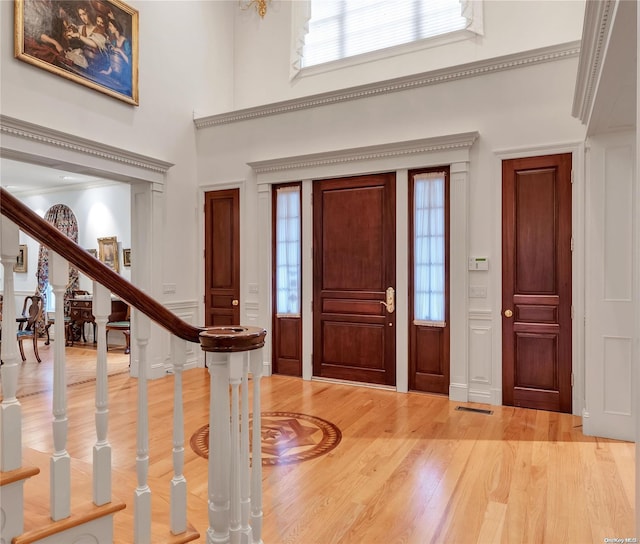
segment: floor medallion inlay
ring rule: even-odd
[[[332,423],[317,417],[299,413],[289,412],[262,412],[262,466],[270,466],[296,463],[319,457],[331,451],[340,443],[342,435],[338,427]],[[209,425],[204,425],[195,432],[191,438],[190,443],[194,452],[203,457],[208,458]],[[250,438],[251,436],[252,419],[250,416]]]

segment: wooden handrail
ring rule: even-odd
[[[63,257],[82,273],[106,287],[113,293],[173,334],[189,342],[200,343],[199,334],[206,329],[193,326],[175,315],[154,299],[95,258],[85,250],[18,200],[5,189],[0,187],[0,213],[16,224],[19,228],[36,240]]]

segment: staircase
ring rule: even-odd
[[[263,366],[262,351],[266,330],[254,327],[195,327],[186,323],[96,259],[17,200],[0,187],[0,263],[4,268],[1,357],[2,401],[0,407],[0,544],[92,544],[96,543],[177,544],[198,540],[203,534],[208,544],[262,544],[262,494],[260,417],[254,419],[251,456],[254,461],[250,468],[249,412],[260,414],[260,381]],[[49,452],[22,449],[22,412],[16,394],[20,361],[16,340],[16,310],[13,269],[18,251],[20,230],[49,248],[49,279],[57,302],[64,299],[70,265],[94,280],[93,309],[97,330],[95,432],[97,438],[93,448],[93,463],[88,465],[70,457],[66,449],[68,422],[66,410],[65,342],[55,342],[54,355],[52,446]],[[108,398],[106,352],[106,326],[112,293],[132,306],[131,340],[138,355],[136,483],[116,473],[111,466],[112,447],[108,435]],[[210,352],[209,452],[207,504],[193,504],[199,500],[188,493],[188,485],[182,471],[184,462],[184,427],[182,378],[187,342],[199,343],[203,351]],[[170,333],[174,371],[172,475],[170,482],[159,482],[149,478],[147,367],[146,351],[152,320]],[[209,526],[195,529],[187,519],[187,507],[207,509]],[[54,338],[65,338],[64,310],[61,303],[55,309]],[[170,485],[169,503],[153,495],[153,487]],[[133,500],[128,504],[112,495],[112,487]],[[252,401],[249,407],[249,373],[252,377]]]

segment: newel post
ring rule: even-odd
[[[256,327],[230,326],[226,327],[211,327],[200,333],[200,340],[203,351],[212,353],[209,359],[210,386],[209,449],[209,477],[208,481],[209,513],[209,527],[207,531],[207,544],[249,543],[254,541],[251,528],[246,526],[247,497],[246,492],[249,467],[241,460],[247,457],[249,440],[249,426],[247,406],[240,407],[239,386],[248,383],[242,378],[246,367],[244,353],[250,351],[260,358],[267,330]],[[258,405],[254,404],[253,423],[259,430],[261,413]],[[261,496],[256,499],[261,503]],[[231,388],[231,399],[228,394]],[[243,400],[248,398],[243,394]],[[259,456],[257,462],[261,463]]]

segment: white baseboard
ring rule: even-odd
[[[462,402],[468,402],[469,397],[468,386],[467,384],[459,384],[451,383],[449,389],[449,398],[451,401]]]

